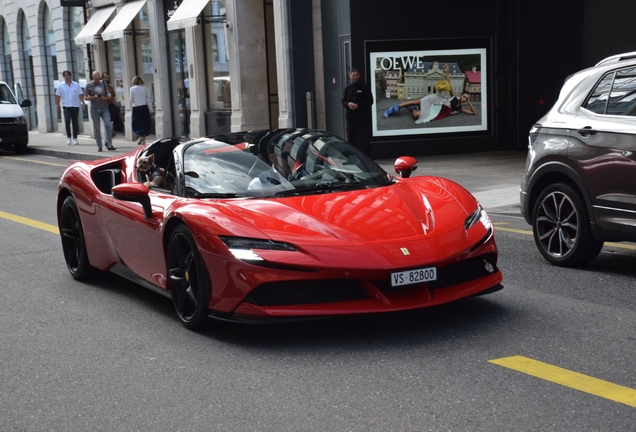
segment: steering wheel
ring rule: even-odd
[[[305,163],[302,163],[296,167],[291,174],[290,177],[291,180],[300,180],[306,172],[304,169],[305,167]]]

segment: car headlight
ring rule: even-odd
[[[481,222],[485,228],[489,231],[492,229],[492,223],[489,217],[483,208],[479,204],[476,209],[465,221],[465,229],[468,230],[478,222]]]
[[[293,246],[286,243],[267,240],[221,236],[220,238],[228,248],[231,253],[238,259],[244,261],[260,261],[264,260],[252,249],[287,251],[296,251],[297,249]]]
[[[24,116],[20,116],[15,118],[14,123],[17,125],[22,125],[26,124],[26,117]]]

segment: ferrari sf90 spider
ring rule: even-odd
[[[181,322],[191,329],[202,326],[209,317],[239,321],[286,320],[406,310],[431,306],[501,289],[502,274],[497,266],[498,253],[490,219],[475,198],[461,186],[449,180],[430,176],[409,177],[417,162],[412,156],[396,160],[398,176],[390,175],[346,141],[324,131],[287,129],[227,134],[180,143],[172,138],[156,141],[126,155],[91,162],[79,161],[70,165],[60,178],[57,211],[65,261],[72,276],[79,281],[101,271],[110,271],[171,298]]]

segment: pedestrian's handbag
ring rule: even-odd
[[[113,121],[113,130],[116,132],[124,132],[124,125],[121,118],[120,111],[120,107],[116,104],[112,103],[108,105],[111,118],[112,123]]]
[[[104,88],[104,92],[110,94],[110,97],[107,102],[109,111],[111,117],[111,121],[120,116],[120,109],[118,104],[112,102],[112,98],[114,97],[114,89],[108,84],[102,81],[102,87]]]
[[[438,81],[434,88],[438,92],[446,91],[449,92],[451,91],[451,87],[450,83],[446,80],[442,80]]]
[[[109,111],[110,113],[111,119],[113,122],[115,118],[119,118],[120,114],[120,109],[118,105],[113,103],[109,103],[108,106]]]

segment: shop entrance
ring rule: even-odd
[[[189,65],[186,50],[185,30],[168,32],[168,43],[170,51],[169,64],[170,62],[170,73],[172,85],[171,95],[172,105],[172,112],[176,114],[174,120],[174,135],[181,138],[182,140],[186,140],[190,138],[190,112],[189,75],[188,71]]]

